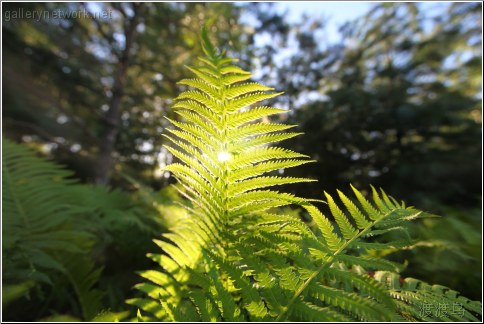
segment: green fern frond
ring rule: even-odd
[[[240,181],[235,183],[229,187],[228,192],[228,196],[236,196],[247,191],[265,188],[273,186],[281,185],[285,184],[307,182],[311,182],[316,181],[312,179],[291,177],[263,176],[265,177],[254,177],[247,180]]]
[[[172,107],[174,109],[184,109],[192,111],[204,117],[216,127],[221,130],[222,126],[220,117],[212,110],[197,102],[193,100],[182,100],[184,101],[179,101],[175,103]]]
[[[327,199],[330,210],[336,221],[343,235],[344,239],[348,240],[356,236],[357,235],[357,231],[349,221],[348,219],[341,210],[336,204],[331,196],[325,192],[325,195]]]
[[[316,201],[273,190],[275,186],[314,181],[310,179],[276,176],[272,172],[313,162],[307,155],[269,145],[301,134],[286,131],[294,126],[270,122],[269,116],[287,111],[266,106],[259,103],[277,96],[273,89],[248,80],[252,75],[233,64],[236,60],[224,57],[224,52],[213,47],[205,28],[202,32],[202,46],[206,56],[200,59],[203,65],[188,68],[196,77],[179,82],[192,88],[179,95],[173,107],[182,120],[171,121],[175,128],[163,135],[172,143],[166,147],[179,161],[165,168],[178,180],[178,190],[189,202],[190,218],[178,224],[161,240],[154,241],[164,253],[149,255],[160,267],[139,273],[149,282],[135,286],[148,297],[128,301],[158,320],[179,321],[281,321],[285,320],[300,321],[399,321],[405,319],[423,319],[415,315],[418,301],[427,298],[437,301],[444,297],[451,299],[451,293],[439,291],[430,293],[427,285],[410,282],[396,288],[388,285],[384,273],[398,273],[403,267],[371,252],[392,248],[401,249],[414,243],[406,237],[399,241],[386,241],[384,234],[393,231],[404,231],[406,223],[422,216],[421,212],[405,205],[372,187],[372,201],[352,186],[354,201],[338,190],[339,201],[324,192],[330,216],[326,216],[312,204]],[[290,205],[302,207],[309,214],[310,222],[306,223],[296,213],[280,214],[276,208]],[[468,312],[477,310],[480,304],[466,301],[466,312],[459,319],[472,319]]]
[[[255,82],[248,82],[244,83],[238,84],[228,87],[226,90],[226,95],[225,93],[226,98],[230,99],[241,96],[250,94],[251,93],[256,92],[269,91],[274,90],[273,88],[265,86],[259,83]]]
[[[248,125],[244,125],[240,127],[235,129],[227,134],[227,142],[233,143],[239,141],[247,140],[250,136],[261,135],[281,131],[289,129],[295,127],[294,125],[278,124],[258,123],[253,123]]]
[[[164,319],[166,315],[165,311],[159,302],[155,301],[156,296],[153,297],[153,299],[136,298],[130,299],[126,301],[128,304],[133,305],[139,308],[137,317],[138,321],[154,321],[157,319]],[[143,309],[144,312],[150,313],[153,317],[151,318],[142,316],[139,309]]]
[[[53,278],[60,275],[69,280],[75,291],[85,319],[88,320],[95,316],[101,305],[101,293],[93,287],[99,278],[102,269],[96,269],[86,254],[93,247],[94,235],[86,230],[87,226],[80,222],[80,218],[98,213],[95,206],[84,207],[83,203],[91,197],[90,188],[78,186],[72,178],[72,173],[50,161],[36,156],[34,151],[3,138],[2,143],[3,160],[2,165],[2,245],[3,281],[6,285],[22,282],[53,285]]]
[[[441,285],[431,285],[413,278],[402,278],[398,273],[383,271],[379,271],[374,274],[374,278],[387,286],[390,290],[390,294],[396,301],[397,307],[407,314],[412,320],[419,321],[479,321],[478,317],[482,314],[482,304],[476,301],[472,301],[462,296],[459,296],[459,293]]]
[[[176,84],[179,84],[186,85],[194,88],[199,90],[203,92],[207,95],[212,97],[216,97],[218,94],[218,88],[209,83],[201,79],[183,79]]]
[[[201,321],[206,322],[220,322],[220,314],[217,309],[212,299],[207,299],[203,291],[199,289],[190,292],[189,295],[191,300],[196,307],[200,316]]]
[[[278,114],[287,113],[287,110],[276,108],[261,106],[263,107],[256,107],[250,110],[240,112],[236,114],[232,114],[228,116],[227,127],[236,128],[241,126],[249,122],[271,115]]]
[[[67,271],[65,273],[73,287],[80,300],[80,304],[82,309],[83,318],[91,320],[99,313],[104,293],[100,290],[94,288],[98,281],[102,271],[102,268],[97,268],[92,260],[84,255],[63,255],[62,261],[65,265]]]
[[[290,132],[286,132],[284,133],[274,133],[261,135],[257,136],[253,136],[249,139],[242,140],[232,143],[228,143],[228,150],[231,151],[233,150],[237,152],[241,152],[246,150],[250,148],[255,148],[259,146],[272,144],[278,142],[298,136],[304,133]]]
[[[211,109],[215,112],[221,113],[222,112],[224,108],[221,100],[214,99],[214,97],[211,97],[204,93],[199,91],[191,90],[190,91],[182,92],[179,96],[175,98],[175,101],[190,100],[192,100],[204,105],[205,106],[210,109]]]
[[[296,304],[293,308],[292,314],[297,318],[305,321],[318,322],[338,322],[353,321],[354,319],[341,313],[337,310],[330,307],[323,307],[307,302],[303,301]]]
[[[211,85],[217,89],[219,89],[222,85],[221,81],[217,78],[199,68],[192,67],[186,66],[187,69],[196,75],[198,79],[202,80],[207,83]]]
[[[346,311],[350,313],[355,319],[365,321],[390,321],[393,319],[391,309],[386,308],[377,302],[367,298],[335,288],[329,286],[317,285],[312,285],[309,289],[309,295],[314,297],[328,304]]]
[[[224,75],[221,79],[222,84],[226,86],[230,86],[234,84],[236,84],[240,82],[245,81],[251,78],[251,74],[230,74],[228,75]]]
[[[249,107],[254,104],[264,100],[270,99],[278,96],[283,93],[272,93],[258,92],[254,92],[249,94],[230,99],[226,107],[226,111],[231,112],[235,112],[239,109]],[[254,113],[258,111],[256,110],[253,112],[249,111],[246,113],[254,115]],[[261,114],[263,117],[273,113],[268,112],[265,114]]]
[[[67,293],[72,292],[72,302],[77,303],[78,315],[83,320],[90,320],[97,315],[102,306],[103,293],[96,287],[103,271],[93,263],[91,254],[95,243],[101,241],[96,235],[103,235],[102,240],[122,229],[135,226],[146,233],[159,233],[160,225],[145,215],[146,211],[133,203],[124,192],[99,186],[80,184],[75,179],[72,172],[44,158],[38,157],[34,151],[22,145],[3,139],[2,144],[3,159],[2,164],[2,261],[3,265],[2,276],[4,287],[24,282],[30,287],[36,286],[36,291],[44,291],[54,286],[58,293],[65,289]],[[19,298],[27,297],[26,290],[22,294],[18,293],[13,297]],[[31,295],[31,303],[37,302],[35,295]],[[56,284],[59,281],[66,282],[65,286]],[[46,316],[46,320],[55,318]]]
[[[315,161],[313,160],[308,160],[286,159],[279,159],[266,162],[258,163],[259,164],[243,168],[239,168],[233,171],[229,176],[228,181],[233,182],[244,180],[252,177],[259,176],[266,173],[273,171],[294,167],[305,164],[310,163]]]

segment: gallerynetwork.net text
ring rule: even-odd
[[[12,20],[25,19],[29,19],[36,20],[38,23],[40,20],[59,19],[100,19],[104,20],[108,19],[112,19],[112,10],[103,10],[96,12],[90,12],[85,9],[83,9],[72,11],[64,11],[60,9],[50,11],[46,10],[25,10],[24,8],[20,8],[17,10],[8,10],[4,11],[3,17],[5,22],[8,22]]]

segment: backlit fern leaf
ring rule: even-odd
[[[271,115],[276,114],[287,113],[287,111],[282,109],[275,108],[262,106],[263,107],[257,107],[250,110],[229,115],[228,117],[227,126],[231,128],[235,128],[240,126],[246,123]]]
[[[245,83],[237,84],[226,88],[226,98],[231,99],[239,96],[246,95],[253,92],[262,91],[267,91],[274,90],[274,89],[255,82],[247,82]]]
[[[372,188],[372,202],[352,186],[355,200],[338,191],[340,202],[325,192],[326,201],[331,216],[327,217],[307,199],[276,191],[272,187],[294,183],[314,181],[310,179],[285,177],[267,173],[312,162],[309,157],[290,150],[267,146],[300,134],[283,131],[295,126],[269,122],[268,116],[287,111],[256,104],[279,95],[270,88],[254,82],[245,82],[251,75],[233,64],[236,60],[227,58],[212,45],[205,30],[202,34],[202,45],[206,56],[200,59],[203,65],[189,68],[196,78],[183,80],[181,84],[196,88],[182,93],[173,107],[183,120],[171,122],[175,127],[166,137],[174,144],[166,147],[180,162],[166,167],[178,180],[178,190],[188,200],[186,208],[189,213],[170,234],[165,234],[163,241],[155,241],[165,253],[149,255],[161,268],[140,273],[149,282],[136,287],[157,303],[152,303],[145,297],[128,301],[143,311],[142,318],[172,321],[244,321],[352,321],[356,320],[383,321],[418,319],[416,301],[427,295],[434,302],[441,300],[438,293],[429,293],[426,285],[415,285],[404,291],[389,287],[381,275],[369,275],[381,271],[399,272],[401,265],[381,258],[370,257],[372,252],[393,247],[397,249],[413,243],[406,238],[396,242],[386,242],[382,236],[389,231],[402,229],[407,222],[420,217],[421,213]],[[296,205],[305,209],[311,219],[309,224],[294,214],[279,214],[278,206]],[[466,309],[478,312],[478,303],[466,302]],[[466,313],[458,320],[473,319]]]

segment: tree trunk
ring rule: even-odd
[[[125,34],[125,46],[119,56],[117,67],[114,77],[114,81],[111,99],[109,103],[109,108],[104,117],[104,131],[100,140],[100,148],[95,182],[98,184],[108,185],[111,177],[110,173],[114,164],[113,154],[115,150],[116,139],[119,131],[120,124],[121,106],[126,80],[127,73],[129,65],[130,51],[132,47],[137,25],[139,22],[139,4],[132,4],[133,16],[129,18],[123,11],[122,13],[125,19],[124,36]]]

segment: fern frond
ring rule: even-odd
[[[251,78],[251,74],[229,74],[223,76],[221,81],[225,86],[229,86],[235,84],[239,82],[245,81]]]
[[[141,227],[145,224],[130,213],[128,204],[124,205],[123,215],[114,220],[110,214],[118,214],[113,207],[118,198],[126,203],[126,197],[116,191],[110,192],[105,188],[77,184],[70,171],[46,159],[38,157],[29,149],[3,138],[2,185],[2,245],[3,281],[5,285],[21,282],[27,282],[33,285],[54,284],[53,278],[61,276],[69,282],[69,288],[74,291],[84,320],[91,320],[100,311],[102,294],[95,286],[99,279],[102,269],[94,267],[89,254],[96,239],[91,228],[99,229],[92,225],[101,223],[100,215],[104,216],[102,220],[108,228],[119,222],[119,218]]]
[[[308,156],[286,149],[274,147],[265,147],[244,152],[235,156],[229,161],[228,166],[232,169],[230,170],[235,170],[247,167],[252,166],[257,163],[262,162],[269,160],[276,159],[278,160],[283,159],[290,159],[307,158]]]
[[[222,112],[224,108],[220,100],[216,100],[202,92],[194,90],[190,91],[187,91],[182,93],[177,97],[175,99],[176,101],[185,100],[193,100],[199,102],[199,103],[204,105],[208,108],[220,113]]]
[[[477,317],[482,311],[482,304],[476,301],[472,301],[458,294],[457,292],[443,286],[437,285],[430,285],[419,280],[411,278],[407,278],[403,279],[400,275],[393,272],[379,271],[374,274],[374,278],[385,285],[390,289],[390,294],[396,301],[397,306],[402,312],[406,312],[410,315],[412,320],[421,321],[478,321]]]
[[[360,320],[387,321],[391,321],[393,314],[386,308],[376,302],[353,293],[349,293],[339,289],[321,285],[311,285],[309,292],[310,296],[314,296],[318,299],[331,305],[340,308],[349,312],[357,319]]]
[[[270,190],[255,190],[230,198],[229,201],[229,210],[231,211],[236,210],[244,206],[248,206],[255,202],[264,201],[268,200],[271,201],[275,200],[278,201],[286,201],[293,204],[300,204],[306,201],[291,194],[285,193],[281,193]]]
[[[220,132],[217,128],[213,126],[213,124],[208,123],[206,119],[202,117],[198,114],[185,110],[179,110],[175,112],[185,120],[185,121],[190,122],[196,125],[200,128],[210,136],[216,138],[216,139],[220,139]]]
[[[343,235],[342,237],[337,233],[334,227],[331,223],[318,209],[311,205],[305,205],[304,207],[310,214],[322,235],[321,240],[321,244],[328,246],[331,253],[323,253],[321,259],[323,263],[295,292],[289,304],[286,308],[292,305],[306,289],[310,289],[313,285],[312,283],[320,276],[322,272],[333,264],[338,261],[338,256],[345,254],[347,250],[353,247],[367,249],[381,249],[396,245],[395,242],[387,243],[375,243],[361,242],[362,237],[369,233],[380,225],[396,221],[403,221],[419,215],[412,208],[406,209],[399,206],[386,213],[377,209],[368,201],[363,196],[356,188],[352,187],[356,197],[362,206],[366,214],[365,216],[345,195],[340,194],[347,206],[351,216],[357,224],[366,226],[357,231],[349,222],[347,217],[339,207],[335,203],[333,198],[327,194],[328,204],[333,215],[336,220]],[[278,320],[284,318],[286,312],[279,315]],[[366,220],[367,216],[370,221]]]
[[[384,234],[390,231],[403,230],[406,223],[420,217],[422,213],[372,188],[372,202],[352,186],[356,199],[351,199],[338,190],[339,202],[326,192],[325,197],[331,215],[326,216],[311,203],[318,202],[273,190],[275,186],[314,181],[310,179],[278,176],[267,173],[312,162],[306,155],[269,145],[301,134],[286,131],[294,126],[270,122],[269,116],[287,111],[266,106],[252,107],[258,103],[277,96],[273,89],[254,82],[246,82],[252,75],[233,64],[236,60],[228,58],[211,43],[205,28],[202,32],[202,47],[206,56],[200,59],[202,66],[188,68],[196,77],[179,82],[194,89],[180,93],[173,107],[183,121],[171,121],[174,128],[164,135],[173,145],[165,146],[179,161],[165,168],[179,180],[178,190],[189,202],[187,208],[191,217],[173,227],[171,234],[164,235],[164,240],[154,241],[164,253],[149,255],[161,268],[140,273],[148,282],[135,287],[151,299],[136,299],[129,301],[158,320],[175,321],[281,321],[285,320],[310,321],[386,321],[421,318],[415,314],[418,301],[427,298],[436,301],[451,297],[452,293],[440,291],[429,293],[426,285],[410,282],[405,286],[389,286],[383,271],[397,273],[403,266],[379,257],[370,258],[371,250],[400,249],[413,243],[407,238],[397,241],[385,241]],[[296,211],[290,211],[288,205],[303,207],[311,220],[307,224]],[[479,305],[466,301],[466,312],[459,319],[474,319],[468,313]]]
[[[242,193],[252,190],[265,188],[273,186],[281,185],[285,184],[307,182],[313,182],[316,180],[304,178],[289,177],[265,176],[263,177],[257,177],[237,182],[228,188],[228,194],[231,196],[236,196]]]
[[[167,119],[179,128],[187,133],[191,134],[191,135],[196,137],[203,141],[208,141],[211,137],[210,133],[208,133],[202,129],[202,128],[190,123],[182,123],[171,120],[169,118],[165,118]],[[215,146],[220,146],[221,142],[216,138],[214,138],[209,142]]]
[[[209,84],[218,89],[221,88],[222,84],[220,80],[216,77],[209,73],[202,71],[202,69],[195,67],[190,67],[186,66],[186,68],[196,75],[198,79],[203,81]]]
[[[140,309],[142,309],[146,312],[148,312],[152,314],[153,315],[153,319],[164,319],[166,315],[166,313],[161,304],[153,299],[139,298],[134,298],[126,301],[128,304],[136,306]],[[146,321],[150,321],[149,317],[148,319],[147,317]],[[155,298],[157,297],[153,297],[151,298]]]
[[[256,107],[246,111],[240,112],[236,114],[232,114],[228,115],[227,126],[231,128],[236,128],[241,126],[249,122],[265,117],[276,114],[287,113],[288,111],[286,110],[264,106],[260,107]]]
[[[343,314],[337,310],[333,309],[329,307],[321,307],[317,305],[308,302],[302,301],[303,302],[296,303],[294,307],[292,312],[295,317],[300,320],[306,321],[319,322],[338,322],[353,321],[354,319]]]
[[[172,107],[174,109],[186,109],[197,113],[204,117],[208,120],[216,127],[221,130],[222,126],[220,118],[213,110],[208,108],[194,100],[182,100],[184,101],[179,101],[175,103]]]
[[[220,67],[219,72],[223,75],[231,73],[236,74],[247,75],[251,75],[251,73],[244,70],[237,66],[233,65],[227,65]]]
[[[289,129],[295,127],[294,125],[278,124],[256,123],[252,123],[254,124],[245,125],[235,129],[227,135],[227,142],[234,142],[239,141],[246,138],[250,136],[259,135],[281,131]]]
[[[346,216],[344,214],[335,203],[333,199],[330,195],[325,192],[325,195],[327,199],[330,210],[336,221],[345,239],[348,240],[357,235],[357,231],[348,220]]]
[[[197,150],[196,145],[191,145],[175,140],[169,136],[165,135],[165,137],[184,150],[187,154],[180,151],[167,145],[166,146],[167,150],[175,156],[184,162],[187,163],[186,161],[193,161],[189,165],[193,167],[202,174],[206,172],[200,171],[203,167],[210,173],[212,177],[219,177],[221,173],[219,168],[217,168],[217,164],[215,158],[211,157],[215,154],[211,150],[204,154]],[[196,160],[191,157],[192,155]]]
[[[228,101],[230,102],[226,107],[227,112],[234,112],[242,108],[248,107],[252,105],[261,101],[273,98],[278,96],[283,93],[271,93],[260,92],[256,92],[246,95],[240,96]],[[262,117],[267,116],[271,113],[269,112],[264,115],[261,115]]]
[[[368,217],[372,220],[377,220],[382,216],[380,212],[371,205],[363,196],[358,190],[351,185],[351,187],[355,195],[362,206]]]
[[[287,159],[282,160],[276,160],[265,162],[260,163],[244,168],[239,168],[233,171],[229,176],[228,181],[231,183],[253,177],[262,175],[269,172],[287,168],[295,167],[301,165],[308,163],[314,162],[314,160],[307,160]]]
[[[213,296],[215,297],[216,303],[220,311],[222,316],[229,321],[238,321],[242,320],[240,309],[237,305],[232,297],[231,293],[222,285],[222,281],[223,282],[219,276],[218,271],[216,271],[215,266],[212,262],[208,262],[209,266],[208,274],[212,284],[215,289],[212,292]],[[205,257],[208,258],[208,256]]]
[[[229,151],[237,150],[242,151],[246,150],[249,148],[254,148],[259,146],[266,145],[278,142],[298,136],[303,133],[291,132],[286,132],[284,133],[277,133],[267,134],[256,136],[249,138],[242,139],[238,141],[231,143],[227,145]]]
[[[256,82],[247,82],[245,83],[238,84],[228,87],[227,87],[225,96],[227,97],[225,98],[231,99],[254,92],[270,91],[275,89],[265,86]]]
[[[183,131],[171,129],[166,130],[177,137],[176,138],[183,140],[187,144],[192,144],[190,148],[187,152],[193,151],[194,148],[202,152],[209,152],[210,156],[214,155],[216,149],[210,146],[204,141],[190,133]],[[180,143],[174,140],[172,136],[165,134],[162,135],[175,144]]]
[[[256,289],[248,279],[240,268],[236,267],[231,263],[224,260],[216,254],[206,250],[207,255],[219,266],[221,270],[228,274],[240,291],[244,306],[244,307],[251,315],[255,319],[264,320],[268,312],[263,300]]]
[[[96,268],[94,262],[85,256],[79,255],[68,255],[63,257],[62,261],[64,264],[67,271],[65,272],[75,291],[80,300],[80,304],[82,309],[83,317],[90,320],[94,318],[99,312],[101,307],[104,294],[101,290],[94,288],[98,281],[102,271],[102,268]]]
[[[210,83],[207,82],[202,79],[184,79],[180,81],[177,83],[193,87],[203,92],[207,95],[213,97],[219,96],[218,95],[218,89]]]

